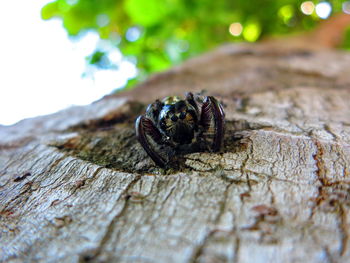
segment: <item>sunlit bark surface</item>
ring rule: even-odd
[[[240,46],[228,45],[151,78],[133,90],[105,98],[86,107],[76,107],[51,115],[25,120],[11,127],[0,126],[0,261],[11,262],[255,262],[350,262],[350,54],[337,51],[273,48],[266,46]],[[146,104],[165,96],[203,90],[223,101],[226,113],[225,146],[220,153],[195,153],[186,155],[179,168],[165,170],[157,168],[136,141],[133,127],[135,118],[144,111]]]

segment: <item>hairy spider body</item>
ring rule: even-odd
[[[204,97],[197,94],[187,93],[185,99],[176,96],[166,97],[162,101],[158,100],[148,106],[145,114],[138,117],[135,125],[137,137],[140,143],[148,154],[157,165],[164,167],[171,161],[173,156],[180,153],[185,153],[204,150],[219,151],[222,144],[224,132],[224,112],[221,104],[213,96]]]

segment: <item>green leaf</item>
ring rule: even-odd
[[[309,16],[304,15],[299,8],[303,0],[264,0],[262,5],[260,0],[236,0],[232,1],[224,0],[92,0],[55,0],[42,8],[42,19],[48,19],[58,17],[63,20],[63,25],[70,35],[78,35],[82,32],[93,30],[98,33],[100,38],[108,41],[120,49],[124,56],[133,56],[137,62],[138,72],[137,80],[153,72],[163,70],[188,58],[214,48],[222,43],[244,41],[254,42],[266,36],[288,34],[306,31],[315,27],[320,20],[315,12]],[[126,37],[127,30],[137,25],[141,30],[143,35],[136,41],[128,41]],[[230,25],[236,22],[242,23],[243,29],[242,34],[234,38],[229,31]],[[111,66],[103,56],[99,60],[97,54],[90,56],[95,65],[105,67]],[[347,0],[332,1],[333,12],[341,12],[341,3]],[[343,48],[350,48],[350,38],[347,33]],[[105,17],[107,19],[105,23],[100,19]],[[315,5],[320,1],[314,1]]]
[[[89,64],[96,64],[100,63],[104,56],[106,55],[105,52],[100,51],[96,51],[92,54],[93,55],[89,57]]]
[[[60,14],[59,4],[57,0],[56,2],[52,2],[47,4],[43,7],[41,11],[41,15],[42,19],[47,20],[53,18],[55,16],[56,16]]]
[[[171,63],[169,59],[164,55],[166,54],[156,53],[152,53],[147,56],[147,63],[150,70],[151,68],[151,71],[156,71],[154,72],[162,71],[170,67]]]
[[[243,36],[247,41],[251,42],[255,42],[259,37],[261,33],[261,28],[259,23],[257,22],[248,22],[245,26],[243,32]]]
[[[166,14],[166,8],[165,1],[159,0],[125,0],[125,10],[132,20],[136,24],[147,27],[159,23]]]

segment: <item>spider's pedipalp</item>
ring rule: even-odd
[[[138,140],[147,153],[158,166],[163,167],[166,165],[167,161],[154,150],[149,141],[147,137],[147,135],[151,137],[156,143],[161,144],[162,144],[162,136],[158,129],[157,128],[150,119],[142,115],[137,118],[135,125],[136,131],[136,135],[138,139]]]
[[[225,114],[221,105],[213,96],[206,97],[202,106],[201,116],[200,123],[204,129],[203,131],[204,135],[212,138],[212,142],[211,149],[213,151],[219,151],[221,147],[223,141],[224,133],[224,122]]]

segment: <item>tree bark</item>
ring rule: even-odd
[[[227,45],[151,78],[133,90],[110,96],[85,107],[73,107],[55,114],[24,120],[13,126],[0,128],[0,261],[13,262],[348,262],[350,258],[349,240],[350,204],[350,54],[338,51],[278,47],[273,49],[263,45]],[[182,95],[187,91],[199,92],[203,90],[222,101],[226,112],[226,131],[223,150],[219,153],[196,153],[185,155],[179,168],[163,169],[156,167],[137,142],[134,132],[134,120],[151,101],[170,95]]]

